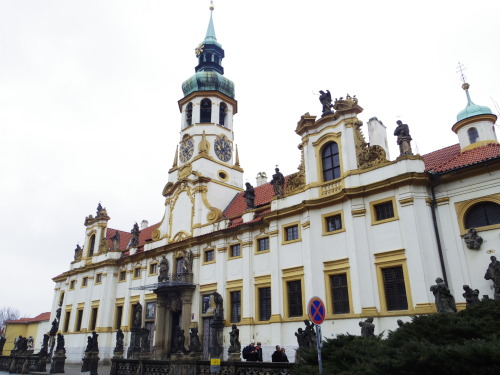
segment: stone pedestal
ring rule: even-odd
[[[124,352],[122,351],[114,351],[113,354],[113,358],[116,359],[123,359]]]
[[[210,324],[211,332],[209,352],[211,358],[222,358],[223,352],[223,336],[224,320],[213,320]]]
[[[87,352],[82,360],[82,364],[81,373],[90,372],[90,375],[98,375],[98,362],[100,359],[98,353],[99,352]]]
[[[241,352],[231,352],[233,353],[228,353],[228,361],[231,362],[237,362],[241,361]]]
[[[65,352],[61,351],[56,351],[53,357],[52,358],[50,372],[51,374],[58,373],[64,373],[65,359],[66,359]]]
[[[127,352],[127,359],[139,359],[141,350],[140,343],[141,345],[141,328],[132,328],[131,331],[131,338],[130,345]]]

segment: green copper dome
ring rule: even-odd
[[[210,71],[200,70],[182,84],[182,89],[185,97],[195,91],[218,91],[226,95],[231,98],[234,98],[234,83],[230,80],[219,73],[215,71]]]
[[[213,8],[213,3],[210,7],[211,12],[209,23],[204,41],[195,49],[198,60],[198,64],[195,68],[196,73],[182,84],[182,89],[185,96],[197,91],[218,91],[234,99],[234,83],[230,80],[223,76],[224,72],[222,65],[222,60],[225,55],[221,45],[217,40],[212,16]]]
[[[469,84],[465,83],[462,86],[466,93],[468,103],[464,110],[458,113],[457,118],[457,122],[474,116],[485,114],[493,114],[489,107],[484,106],[480,106],[473,103],[471,99],[468,91],[469,87]]]

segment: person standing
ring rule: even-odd
[[[271,359],[272,357],[272,362],[282,362],[282,353],[281,349],[279,345],[276,345],[276,349],[274,353],[272,354]]]
[[[263,362],[262,348],[261,343],[262,342],[257,342],[256,349],[257,354],[256,355],[256,361]]]

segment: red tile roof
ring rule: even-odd
[[[472,149],[461,153],[459,143],[430,153],[423,156],[426,171],[434,173],[441,173],[472,165],[489,160],[499,158],[500,156],[500,144],[490,144]]]
[[[115,235],[117,231],[120,233],[120,241],[119,250],[126,250],[128,244],[132,236],[133,235],[129,232],[118,230],[111,228],[107,228],[106,238],[111,249],[114,243],[111,239]],[[146,228],[141,230],[139,236],[139,243],[138,247],[143,247],[145,243],[152,239],[152,233],[161,223],[157,223]]]
[[[33,318],[28,318],[24,317],[17,320],[11,320],[4,322],[7,324],[26,324],[31,323],[44,321],[48,321],[50,318],[50,312],[45,312],[40,314]]]
[[[239,216],[243,214],[246,209],[246,202],[243,196],[244,192],[237,193],[228,206],[223,212],[223,216],[227,218],[231,218]],[[269,203],[274,195],[274,191],[273,187],[269,182],[260,186],[254,188],[255,194],[255,200],[254,202],[256,207],[264,205]]]

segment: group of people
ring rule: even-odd
[[[247,361],[255,361],[262,362],[263,360],[262,351],[262,347],[260,342],[255,343],[253,340],[249,345],[244,348],[242,352],[243,358]],[[273,353],[271,357],[273,362],[289,362],[284,348],[281,348],[280,345],[276,345],[276,349],[274,353]]]

